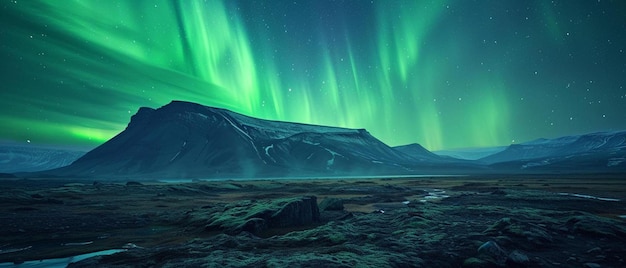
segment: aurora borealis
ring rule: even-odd
[[[95,147],[123,130],[132,115],[141,106],[160,107],[174,100],[182,100],[229,109],[243,114],[266,119],[366,129],[390,146],[417,142],[430,150],[503,145],[535,139],[626,128],[626,4],[620,0],[568,1],[467,0],[413,1],[93,1],[56,1],[18,0],[0,2],[0,55],[2,64],[0,102],[0,140],[46,144]]]

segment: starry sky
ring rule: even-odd
[[[123,130],[133,114],[142,106],[157,108],[177,99],[228,109],[258,118],[366,129],[391,147],[416,142],[431,150],[507,145],[535,139],[626,128],[626,2],[619,0],[550,1],[546,0],[504,0],[324,1],[320,0],[300,1],[175,1],[4,0],[0,4],[0,140],[37,144],[95,147]]]

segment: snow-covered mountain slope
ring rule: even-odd
[[[47,171],[45,175],[90,177],[94,176],[135,177],[216,177],[304,176],[311,175],[391,173],[414,172],[421,167],[435,168],[444,166],[437,162],[417,163],[410,157],[389,147],[362,129],[350,129],[274,121],[253,118],[222,109],[208,107],[188,102],[175,101],[158,109],[140,108],[124,131],[102,145],[89,152],[69,166],[55,170]]]
[[[576,171],[574,170],[603,172],[620,171],[626,171],[626,131],[614,131],[612,132],[600,132],[574,136],[569,136],[553,139],[540,139],[525,143],[510,146],[502,152],[491,155],[480,160],[490,164],[497,168],[518,168],[531,170]]]
[[[65,149],[59,149],[42,147],[38,147],[34,145],[22,145],[10,143],[6,143],[4,144],[0,144],[0,173],[30,172],[44,170],[52,169],[69,165],[77,159],[85,154],[84,151]]]

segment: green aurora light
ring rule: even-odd
[[[32,0],[0,2],[2,85],[0,96],[0,139],[43,144],[97,146],[123,130],[132,114],[141,106],[158,107],[177,99],[225,108],[248,115],[268,119],[366,129],[391,146],[417,142],[430,149],[507,145],[513,142],[602,130],[626,128],[626,35],[625,6],[619,1],[400,1],[83,1],[76,0],[56,1]]]

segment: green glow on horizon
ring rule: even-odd
[[[500,26],[494,19],[508,19],[498,8],[504,6],[507,12],[524,9],[485,3],[473,13],[467,11],[464,1],[443,0],[351,2],[298,1],[286,3],[239,1],[168,1],[164,0],[58,1],[33,0],[2,3],[0,14],[2,48],[4,90],[0,93],[1,119],[5,127],[0,131],[0,139],[46,143],[96,146],[122,131],[138,108],[144,106],[157,108],[175,99],[228,109],[258,118],[366,129],[390,146],[418,143],[431,150],[465,147],[507,145],[513,140],[522,141],[561,133],[549,123],[559,99],[546,100],[543,91],[555,91],[550,96],[583,96],[579,93],[561,92],[568,83],[586,89],[585,80],[604,81],[567,75],[539,76],[545,55],[557,55],[567,41],[560,39],[567,28],[549,2],[528,3],[534,10],[510,25]],[[593,116],[609,114],[612,121],[594,121],[594,128],[625,126],[619,116],[626,112],[617,108],[610,111],[599,105],[591,108]],[[563,112],[561,118],[584,118],[579,109]],[[527,20],[542,27],[539,32],[527,32]],[[599,95],[614,104],[620,95]],[[605,88],[618,89],[620,84],[605,82]],[[585,126],[568,126],[582,132]],[[336,13],[328,12],[326,4]],[[580,64],[585,72],[588,65]],[[513,123],[522,121],[530,125]]]
[[[57,124],[52,122],[44,122],[32,120],[14,120],[7,118],[2,118],[2,122],[6,122],[4,126],[9,128],[13,131],[21,133],[11,133],[14,135],[8,135],[6,138],[18,140],[22,133],[47,133],[47,143],[41,143],[40,141],[34,140],[32,141],[40,145],[61,144],[69,138],[72,139],[90,141],[94,144],[101,144],[108,140],[119,132],[118,128],[123,126],[113,126],[113,129],[107,129],[95,128],[87,126],[70,125],[70,126]]]

